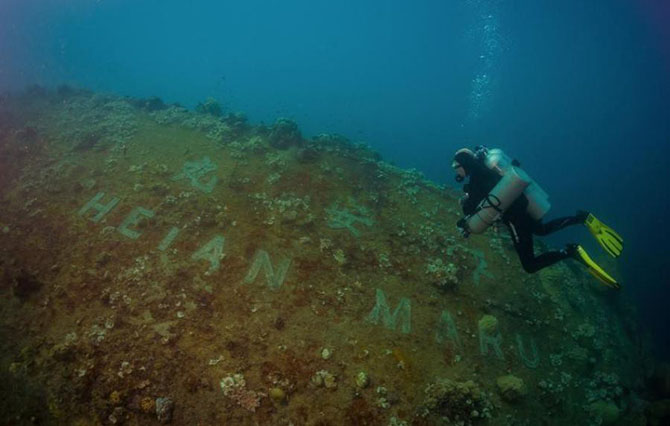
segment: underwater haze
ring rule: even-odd
[[[249,121],[231,140],[267,140],[281,117],[297,124],[304,140],[350,141],[354,145],[363,144],[400,169],[415,169],[448,193],[461,191],[450,165],[456,149],[481,145],[506,151],[549,195],[551,206],[548,219],[573,214],[579,209],[588,210],[618,231],[626,243],[622,257],[609,260],[585,228],[572,228],[543,239],[549,247],[561,248],[567,243],[579,243],[623,283],[621,292],[598,293],[608,316],[623,312],[605,304],[632,301],[640,327],[633,332],[649,336],[657,360],[670,361],[668,266],[670,262],[668,240],[670,127],[670,5],[661,0],[561,1],[509,0],[341,1],[287,0],[283,1],[73,0],[0,0],[0,89],[8,99],[34,84],[52,90],[64,85],[136,100],[156,97],[191,110],[208,103],[220,105],[223,115],[244,113]],[[182,170],[167,158],[203,161],[187,167],[217,170],[215,153],[202,141],[202,156],[170,147],[173,135],[200,141],[185,124],[190,118],[183,109],[179,119],[158,117],[156,111],[128,112],[115,97],[107,107],[122,112],[138,131],[115,125],[108,128],[127,132],[107,151],[128,170],[122,159],[133,145],[159,134],[167,140],[165,148],[146,148],[174,174]],[[312,185],[311,203],[331,215],[333,211],[376,212],[375,221],[396,238],[400,225],[379,213],[386,204],[330,204],[330,198],[345,191],[296,172],[296,189]],[[509,282],[508,298],[531,289],[514,253],[508,263],[491,261],[497,277],[496,294],[505,294]],[[40,138],[73,123],[54,119],[70,101],[54,102],[47,113],[23,99],[13,111],[30,111]],[[276,379],[261,399],[285,405],[301,399],[301,379],[291,378],[291,386]],[[335,256],[340,267],[365,257],[338,251],[336,238],[313,236],[317,252]],[[87,159],[86,167],[102,170],[112,160],[85,157],[97,141],[78,141],[72,152]],[[435,194],[425,198],[438,207],[447,231],[456,234],[457,206],[444,208]],[[470,259],[495,250],[482,235],[457,242],[458,247],[480,240],[483,248],[462,251]],[[112,188],[91,186],[76,194],[75,212],[99,192],[113,193]],[[413,289],[389,292],[392,308],[414,292],[428,304],[432,296]],[[20,199],[19,170],[5,175],[8,198]],[[329,378],[325,366],[304,384],[325,392]],[[614,396],[602,403],[617,405],[616,423],[635,410]],[[255,349],[236,343],[228,345],[224,357],[243,357]],[[384,199],[380,185],[351,190],[357,196]],[[412,364],[410,351],[389,346],[395,364]],[[257,407],[242,394],[229,393],[221,381],[226,396],[251,412]],[[329,166],[315,166],[310,173],[328,173],[347,166],[332,159]],[[83,115],[97,104],[83,96],[72,110]],[[230,155],[240,161],[254,161],[254,147]],[[245,197],[253,192],[242,178],[234,189]],[[293,163],[267,160],[262,166],[291,169]],[[343,417],[348,424],[383,424],[368,419]],[[373,226],[361,218],[349,237]],[[230,367],[229,385],[238,390],[240,379]],[[297,210],[311,201],[287,201],[276,195]],[[371,289],[364,295],[379,304],[380,295]],[[286,269],[297,281],[311,275]],[[309,350],[331,349],[334,339]],[[291,321],[278,315],[277,331]],[[611,406],[597,415],[602,422],[613,410]],[[258,253],[255,246],[238,250],[245,255]],[[364,276],[352,275],[349,284],[364,282]],[[374,174],[362,171],[348,178],[370,177]],[[412,409],[403,408],[391,418],[400,418]],[[173,134],[157,125],[176,125]],[[391,165],[380,175],[395,176]],[[289,246],[276,243],[277,255]],[[390,267],[381,255],[379,269]],[[265,231],[248,234],[269,239]],[[122,414],[107,410],[104,419]],[[310,301],[310,305],[315,313],[323,307]],[[375,398],[394,399],[382,391]],[[476,411],[490,410],[483,401]],[[277,176],[268,178],[290,187]],[[253,194],[271,193],[254,187]],[[547,290],[550,298],[563,291]],[[209,300],[205,292],[194,301]],[[28,167],[24,176],[37,176]],[[311,425],[315,417],[301,417]]]

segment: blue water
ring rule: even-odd
[[[668,263],[666,216],[669,206],[667,161],[670,151],[670,32],[666,28],[670,13],[662,1],[470,1],[460,0],[360,2],[271,1],[81,0],[1,0],[0,5],[0,90],[17,90],[30,83],[52,86],[64,83],[137,97],[156,96],[191,107],[207,97],[217,98],[228,111],[244,111],[253,122],[273,122],[278,116],[296,119],[304,134],[340,133],[354,141],[367,143],[400,166],[417,168],[437,182],[453,184],[449,163],[456,148],[481,144],[500,147],[517,158],[550,195],[555,216],[582,208],[592,210],[624,235],[627,249],[619,262],[625,285],[624,296],[636,300],[644,326],[653,333],[661,355],[670,355],[670,337],[663,327],[668,321],[666,297],[670,297],[664,266]],[[589,250],[596,251],[585,230],[570,230],[548,240],[555,246],[573,240],[587,243]]]

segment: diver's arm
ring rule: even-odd
[[[463,207],[467,201],[469,197],[469,195],[468,193],[464,193],[459,199],[458,201],[461,208],[463,208]]]
[[[464,215],[456,224],[458,230],[461,235],[466,239],[469,235],[467,224],[467,219],[474,211],[476,206],[473,206],[472,198],[469,192],[469,185],[465,184],[464,187],[464,195],[459,199],[459,203],[463,211]]]
[[[472,215],[476,210],[479,203],[468,193],[459,200],[460,201],[463,213],[466,216]]]

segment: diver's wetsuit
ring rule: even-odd
[[[501,220],[508,228],[523,268],[527,273],[532,273],[572,256],[567,250],[551,251],[535,256],[533,240],[533,234],[542,236],[550,234],[571,225],[583,224],[587,213],[583,212],[576,215],[557,219],[544,223],[531,217],[527,211],[528,199],[522,194],[503,214]],[[499,181],[502,177],[484,165],[479,160],[474,163],[468,165],[470,180],[463,188],[468,196],[462,204],[463,211],[466,216],[474,213],[481,202]]]
[[[529,273],[533,273],[548,266],[572,256],[567,250],[549,251],[536,256],[534,255],[533,235],[538,235],[542,236],[550,234],[571,225],[584,224],[584,217],[578,215],[560,218],[544,223],[540,220],[534,220],[525,210],[522,213],[511,217],[505,218],[506,214],[503,214],[503,221],[507,226],[510,232],[516,250],[518,254],[524,270]]]

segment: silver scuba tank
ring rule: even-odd
[[[523,192],[529,184],[529,181],[519,174],[517,168],[511,167],[502,178],[478,206],[474,214],[466,218],[467,229],[471,233],[481,233],[494,223],[504,212]]]
[[[486,166],[500,175],[504,177],[508,170],[513,169],[525,180],[530,183],[523,192],[528,200],[528,204],[527,211],[534,219],[539,220],[550,210],[551,206],[548,199],[548,194],[531,178],[521,168],[513,166],[510,158],[500,149],[495,148],[487,151],[487,155],[484,159]]]

